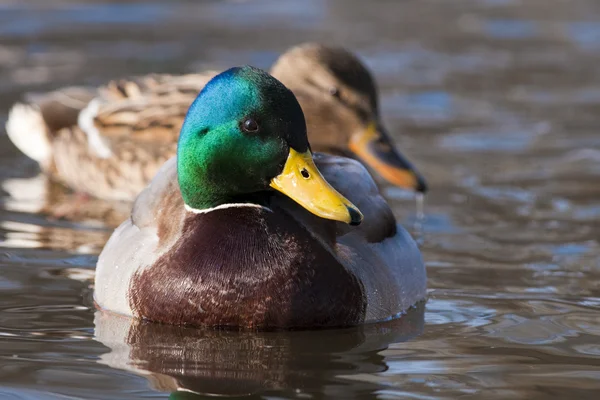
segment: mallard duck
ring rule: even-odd
[[[188,107],[202,88],[217,72],[209,71],[204,73],[179,76],[157,75],[113,81],[99,88],[87,88],[71,87],[31,98],[29,103],[15,105],[10,112],[7,128],[8,135],[16,146],[27,155],[38,162],[43,170],[54,179],[77,191],[105,199],[130,201],[143,189],[163,163],[175,154],[177,139]],[[314,150],[352,157],[361,161],[392,184],[424,192],[426,188],[425,181],[405,158],[395,149],[380,120],[376,87],[372,76],[360,60],[347,50],[315,44],[305,44],[290,49],[279,58],[272,68],[273,75],[290,88],[297,96],[307,118],[309,139]]]
[[[359,162],[339,156],[323,155],[313,156],[307,137],[303,112],[293,93],[265,71],[248,66],[230,69],[214,77],[204,88],[190,107],[181,130],[176,157],[166,162],[134,202],[131,216],[115,230],[99,257],[96,271],[94,300],[101,309],[162,323],[245,328],[307,328],[347,326],[395,318],[426,296],[426,273],[419,249],[408,233],[397,224],[391,211],[368,172]]]

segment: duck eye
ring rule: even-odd
[[[330,95],[331,95],[338,98],[340,97],[340,93],[338,88],[334,86],[333,86],[329,88],[329,91]]]
[[[242,129],[244,132],[253,133],[257,132],[259,130],[259,126],[257,122],[257,121],[252,118],[246,118],[242,123]]]

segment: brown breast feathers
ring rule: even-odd
[[[282,211],[274,213],[262,208],[250,207],[236,207],[199,214],[187,214],[181,239],[153,265],[140,271],[133,277],[130,292],[131,308],[137,316],[163,323],[260,329],[283,328],[308,328],[356,325],[363,322],[366,309],[366,297],[361,283],[347,270],[300,225]]]

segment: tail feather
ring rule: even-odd
[[[51,160],[52,154],[51,143],[49,137],[49,131],[39,107],[31,104],[16,103],[9,112],[9,117],[6,126],[7,133],[10,139],[16,147],[26,155],[36,161],[43,167],[48,166]]]

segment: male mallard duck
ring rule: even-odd
[[[77,191],[112,200],[132,200],[146,185],[165,161],[175,154],[178,135],[187,110],[195,96],[216,72],[210,71],[205,73],[180,76],[154,75],[128,80],[114,81],[98,89],[68,88],[33,98],[31,104],[16,104],[11,111],[6,130],[14,144],[30,157],[38,161],[42,169],[52,177]],[[374,170],[390,183],[420,191],[426,191],[425,182],[408,161],[397,151],[383,128],[379,117],[377,91],[371,74],[358,58],[344,49],[314,44],[305,44],[291,49],[282,55],[272,68],[272,74],[296,93],[307,118],[309,139],[314,150],[328,152],[358,159]]]
[[[168,161],[136,199],[131,216],[116,229],[100,255],[97,266],[94,298],[100,308],[127,315],[165,323],[248,328],[304,328],[346,326],[396,317],[427,295],[425,268],[418,248],[408,233],[396,224],[393,214],[368,173],[360,163],[343,157],[321,155],[314,161],[308,141],[303,113],[293,93],[266,72],[252,67],[227,69],[207,84],[190,107],[181,130],[176,157]]]

